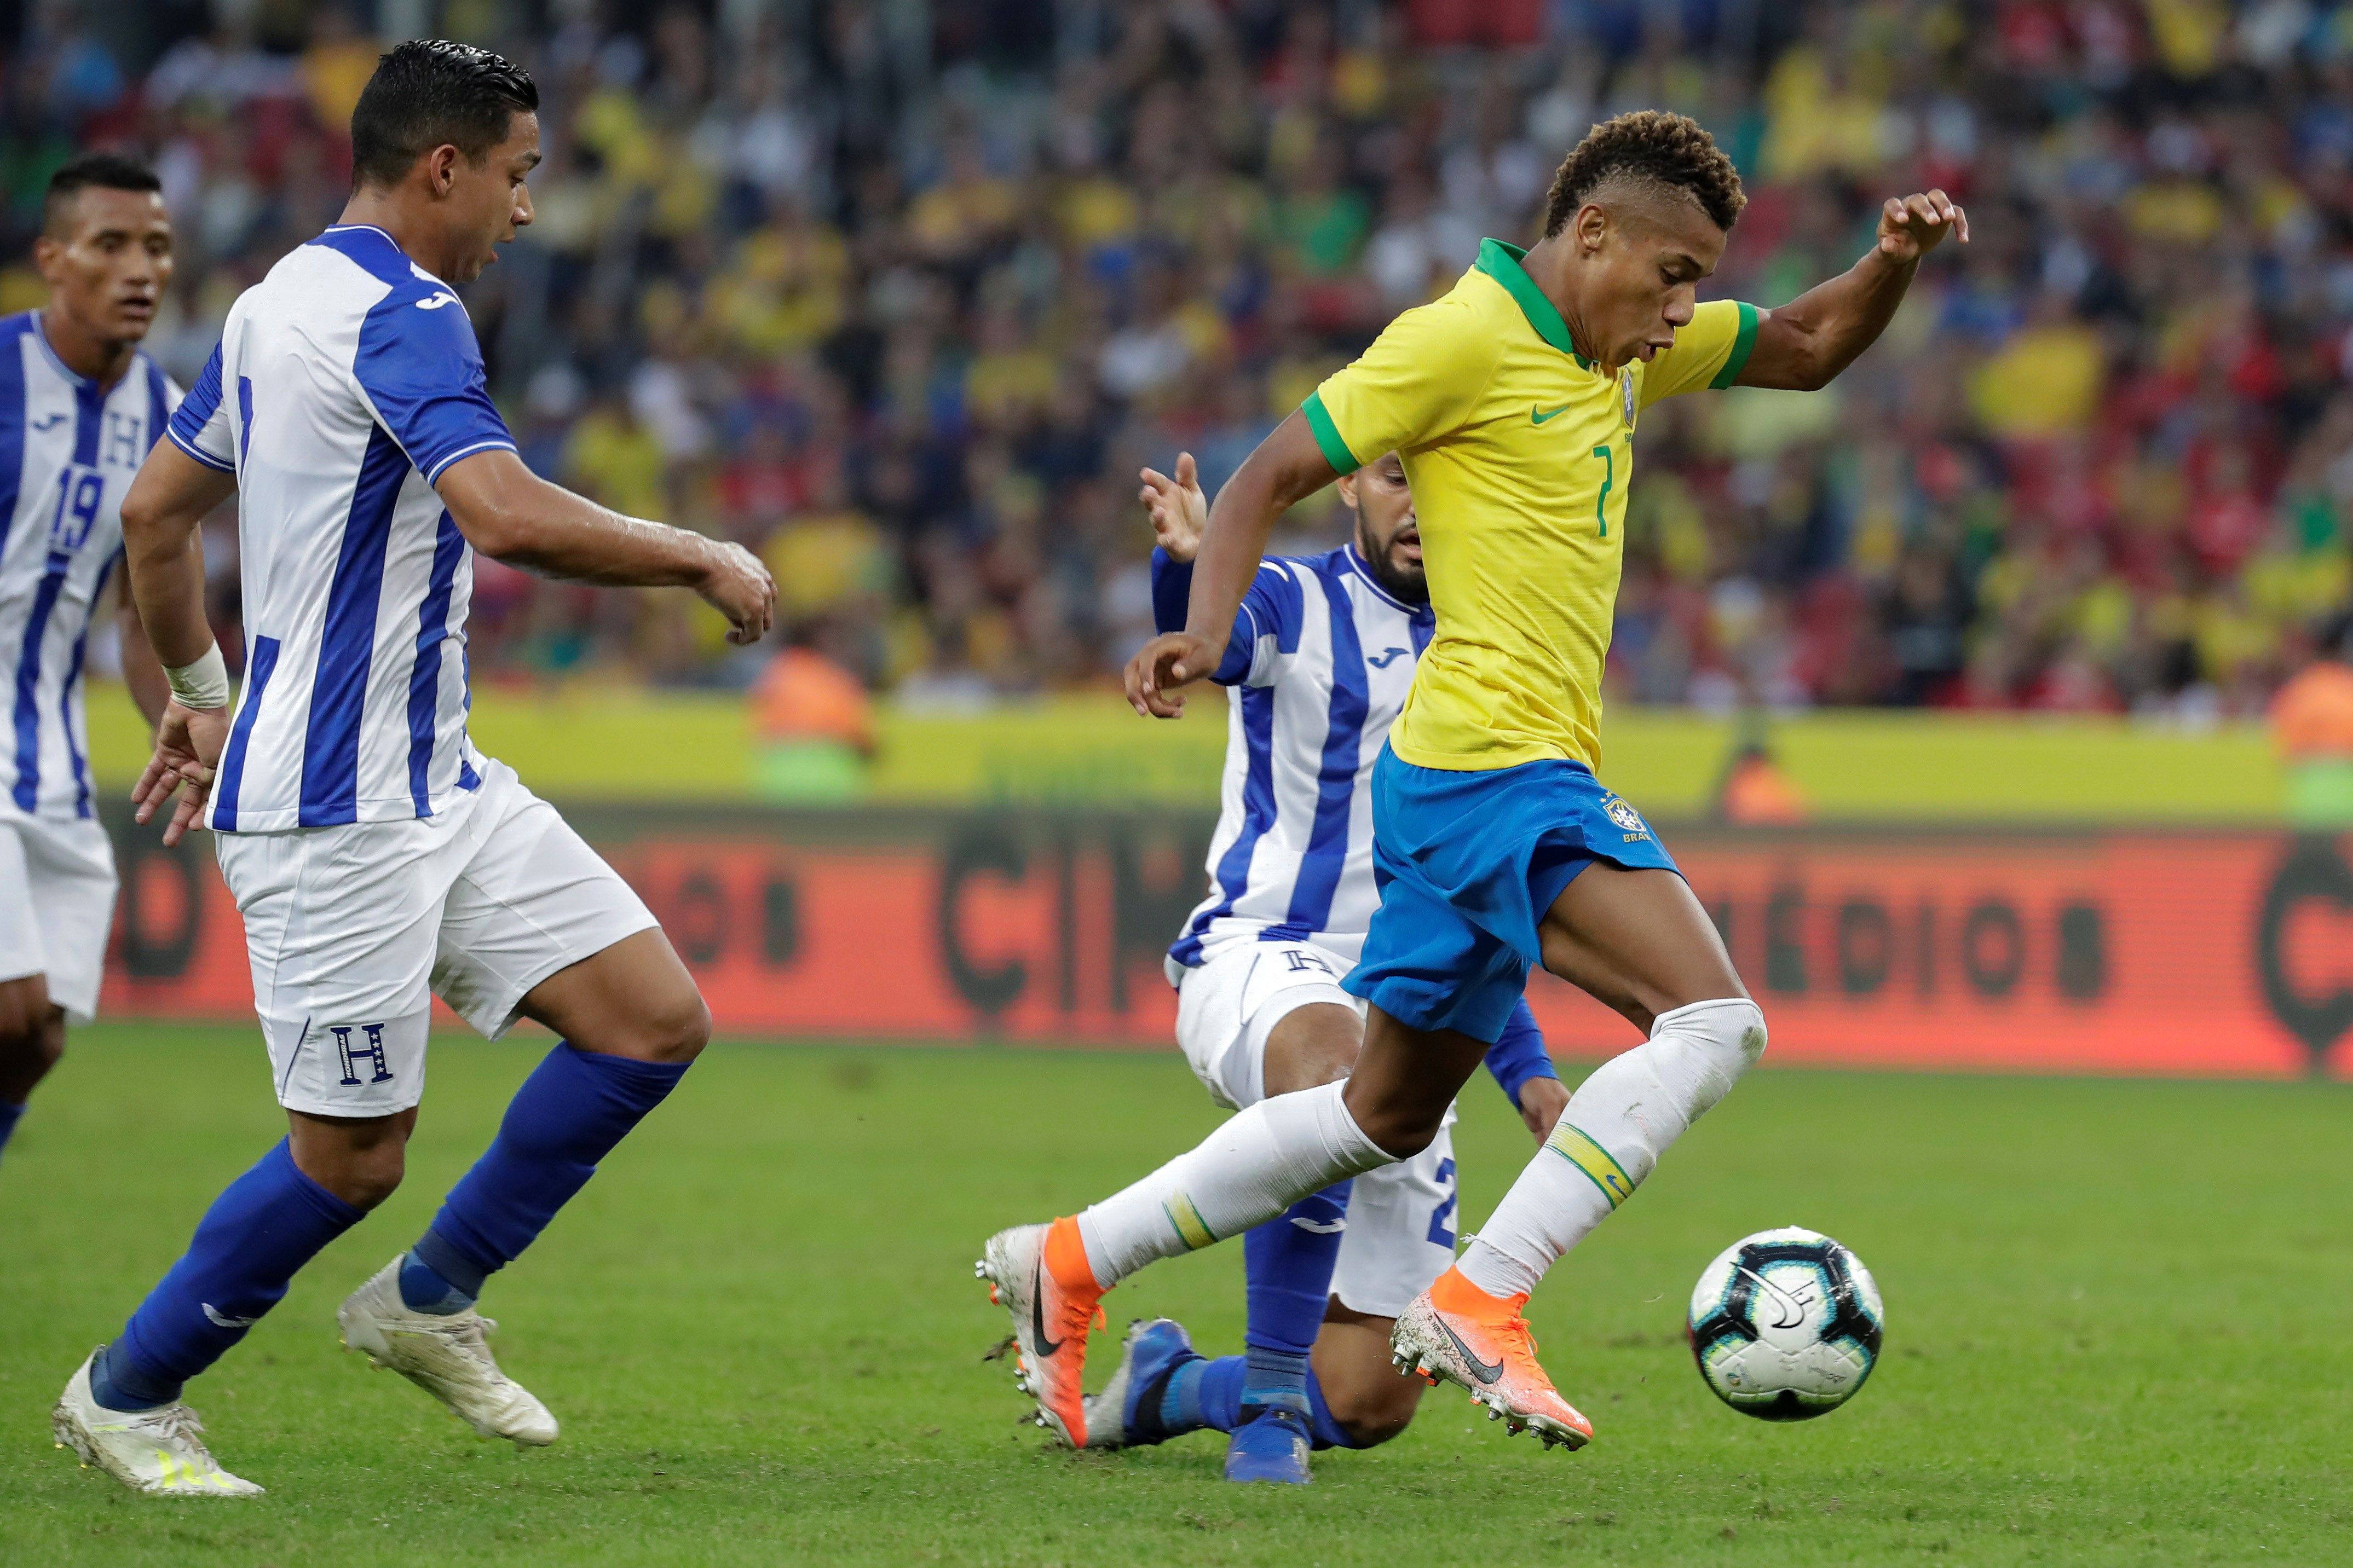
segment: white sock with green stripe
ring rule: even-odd
[[[1263,1100],[1231,1117],[1199,1145],[1145,1178],[1080,1214],[1077,1224],[1097,1283],[1106,1289],[1147,1263],[1233,1237],[1281,1215],[1293,1203],[1324,1187],[1395,1161],[1360,1130],[1344,1104],[1345,1081]]]
[[[1689,1124],[1721,1100],[1766,1047],[1766,1029],[1760,1009],[1745,998],[1695,1003],[1658,1016],[1648,1042],[1605,1063],[1579,1086],[1547,1141],[1466,1249],[1457,1267],[1474,1285],[1498,1298],[1530,1292],[1550,1266],[1623,1203]]]

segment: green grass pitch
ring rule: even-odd
[[[176,1253],[207,1200],[276,1135],[261,1047],[246,1030],[83,1029],[0,1168],[0,1563],[121,1565],[965,1563],[2145,1563],[2347,1561],[2353,1520],[2348,1090],[2337,1087],[1970,1079],[1761,1070],[1680,1145],[1640,1196],[1552,1277],[1532,1311],[1550,1370],[1599,1428],[1585,1453],[1545,1455],[1438,1391],[1407,1436],[1377,1452],[1321,1455],[1311,1489],[1227,1487],[1215,1434],[1119,1457],[1047,1451],[1004,1367],[979,1359],[1001,1328],[969,1266],[990,1229],[1072,1207],[1192,1142],[1216,1117],[1175,1055],[720,1046],[489,1297],[505,1361],[565,1421],[560,1445],[527,1454],[477,1441],[409,1385],[338,1351],[331,1313],[341,1295],[411,1238],[486,1137],[539,1046],[441,1041],[405,1190],[299,1279],[288,1300],[192,1393],[223,1462],[271,1489],[250,1504],[140,1500],[49,1446],[46,1412],[64,1377]],[[1680,1338],[1684,1296],[1707,1258],[1741,1234],[1790,1222],[1830,1231],[1875,1268],[1890,1314],[1883,1365],[1850,1408],[1796,1427],[1748,1421],[1705,1394]],[[1239,1248],[1162,1265],[1110,1298],[1111,1321],[1169,1312],[1214,1353],[1239,1344]],[[1528,1151],[1525,1135],[1483,1079],[1467,1093],[1459,1137],[1467,1217],[1482,1217]]]

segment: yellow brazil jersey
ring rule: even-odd
[[[1399,451],[1415,502],[1436,628],[1388,742],[1401,759],[1427,767],[1477,772],[1550,758],[1598,765],[1601,683],[1620,578],[1633,432],[1641,409],[1667,395],[1733,384],[1746,363],[1761,316],[1753,305],[1705,302],[1670,348],[1612,376],[1576,353],[1563,319],[1521,268],[1524,251],[1488,238],[1472,268],[1445,297],[1398,317],[1357,361],[1323,382],[1303,410],[1332,467],[1346,473],[1392,449]]]

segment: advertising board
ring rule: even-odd
[[[2353,1070],[2353,867],[2338,840],[2253,832],[1849,830],[1735,831],[1695,826],[1663,831],[1767,1012],[1777,1061],[1997,1070],[2293,1076]],[[571,815],[647,899],[700,981],[723,1034],[875,1041],[1166,1046],[1175,1013],[1160,955],[1198,895],[1210,820],[1190,814],[608,808]],[[167,852],[147,833],[117,832],[125,882],[104,1005],[111,1016],[248,1017],[250,988],[238,921],[202,837]],[[1541,972],[1530,1000],[1557,1055],[1598,1058],[1633,1042],[1629,1025]]]

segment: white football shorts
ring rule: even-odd
[[[1178,969],[1177,1041],[1187,1061],[1218,1104],[1236,1108],[1254,1103],[1263,1096],[1264,1055],[1268,1037],[1283,1016],[1310,1003],[1335,1003],[1363,1015],[1364,1004],[1339,986],[1353,963],[1311,943],[1239,941],[1210,949],[1198,968]],[[1450,1138],[1455,1113],[1451,1106],[1431,1146],[1414,1157],[1356,1177],[1331,1289],[1342,1304],[1359,1313],[1394,1318],[1453,1262],[1457,1224],[1456,1169]]]
[[[267,1037],[279,1101],[288,1109],[325,1116],[376,1117],[415,1107],[422,1098],[431,996],[437,994],[477,1031],[496,1039],[514,1025],[523,995],[550,975],[658,922],[632,889],[502,763],[487,762],[480,787],[439,816],[418,820],[216,836],[221,869],[245,922],[258,1015]]]
[[[49,999],[77,1023],[89,1023],[96,1014],[118,883],[111,846],[104,827],[95,820],[9,815],[0,817],[0,982],[44,974]]]

